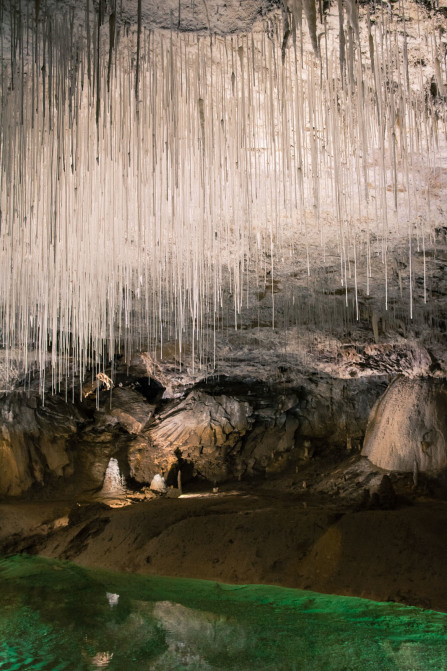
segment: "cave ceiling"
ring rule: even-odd
[[[182,365],[191,378],[218,371],[279,380],[304,367],[342,377],[376,374],[446,374],[447,252],[445,201],[447,186],[446,113],[446,7],[415,2],[372,4],[295,2],[283,4],[267,0],[171,0],[25,1],[2,5],[2,131],[1,322],[6,378],[18,371],[51,368],[53,381],[74,365],[81,379],[92,362],[102,371],[116,355],[130,357],[138,350],[150,350],[154,359]]]

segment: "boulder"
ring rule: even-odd
[[[373,464],[389,471],[413,472],[415,468],[422,472],[432,472],[447,467],[447,387],[445,381],[431,378],[420,378],[412,379],[399,377],[391,384],[383,395],[375,404],[369,418],[362,454],[368,457]]]

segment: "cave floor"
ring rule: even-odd
[[[365,499],[365,490],[377,487],[384,475],[362,458],[351,457],[341,463],[328,465],[315,460],[292,476],[273,476],[266,480],[228,483],[215,492],[207,484],[187,490],[181,498],[160,497],[120,507],[110,507],[104,502],[85,499],[49,501],[11,501],[0,503],[0,554],[28,553],[69,560],[82,565],[135,573],[206,579],[237,584],[260,583],[307,589],[320,592],[364,597],[380,601],[394,601],[447,612],[447,501],[428,494],[423,482],[415,489],[409,476],[394,476],[395,501]]]

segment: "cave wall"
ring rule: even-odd
[[[209,378],[194,385],[177,398],[161,399],[162,386],[154,381],[145,388],[141,381],[145,378],[117,374],[115,388],[91,393],[86,388],[84,401],[72,403],[57,395],[46,398],[44,406],[36,393],[13,393],[0,398],[0,412],[2,418],[0,496],[13,496],[58,490],[77,492],[100,489],[109,460],[114,456],[118,461],[121,473],[134,485],[148,484],[156,473],[163,473],[170,484],[176,485],[179,469],[184,481],[197,476],[216,482],[284,471],[326,449],[348,450],[360,448],[369,415],[375,402],[387,386],[387,377],[336,379],[323,375],[304,376],[299,384],[287,389],[258,380],[234,377]]]
[[[49,398],[44,408],[37,396],[15,392],[1,397],[0,404],[1,432],[0,437],[0,495],[17,496],[36,486],[41,486],[51,481],[69,479],[74,473],[74,453],[71,447],[72,439],[77,435],[79,423],[83,421],[82,416],[76,406],[66,403],[57,397]]]

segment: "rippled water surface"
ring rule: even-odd
[[[360,599],[324,595],[296,590],[262,586],[231,586],[205,581],[126,575],[82,568],[73,564],[35,557],[20,556],[0,560],[0,670],[44,670],[107,669],[121,671],[131,669],[158,671],[195,671],[322,670],[326,671],[403,670],[440,671],[447,668],[447,615],[394,604],[382,604]]]

